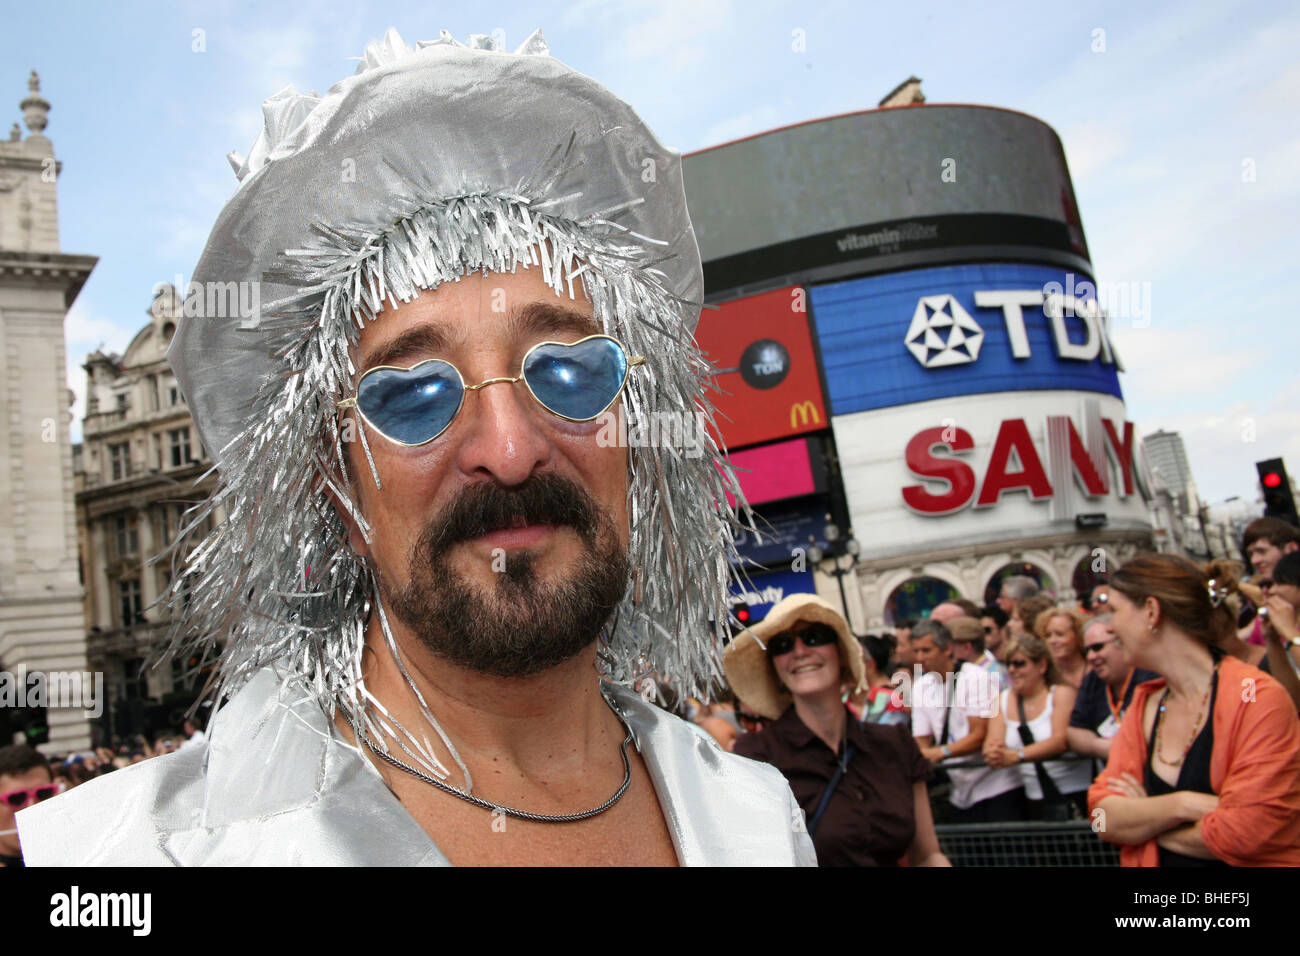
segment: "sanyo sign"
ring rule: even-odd
[[[1133,422],[1100,417],[1094,413],[1081,432],[1068,415],[1048,415],[1043,420],[1046,443],[1046,462],[1037,449],[1024,417],[1005,419],[999,423],[982,476],[961,457],[977,448],[972,433],[953,422],[919,431],[906,444],[904,456],[912,476],[945,486],[940,490],[923,484],[910,484],[900,488],[903,501],[914,513],[934,517],[952,514],[973,504],[976,509],[996,507],[1008,492],[1022,491],[1033,501],[1042,501],[1073,492],[1095,500],[1114,494],[1122,501],[1137,491],[1144,501],[1151,497],[1143,469],[1138,466]]]

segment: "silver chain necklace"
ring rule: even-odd
[[[615,793],[603,804],[590,810],[569,814],[541,814],[494,804],[447,784],[413,767],[382,751],[362,732],[356,724],[352,724],[353,732],[374,755],[392,765],[445,792],[482,808],[520,819],[543,823],[570,823],[592,818],[610,809],[621,799],[631,783],[631,771],[627,748],[633,740],[631,728],[610,701],[602,697],[627,731],[627,735],[621,745],[620,750],[625,772],[624,780]]]

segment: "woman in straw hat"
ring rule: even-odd
[[[860,688],[865,677],[861,647],[841,615],[815,595],[796,594],[776,604],[764,620],[737,636],[729,647],[723,664],[736,698],[772,722],[764,732],[743,735],[735,744],[735,753],[773,764],[783,773],[804,812],[820,865],[895,865],[905,856],[912,865],[949,866],[939,847],[932,820],[926,784],[932,770],[905,726],[859,725],[842,702],[842,690]]]

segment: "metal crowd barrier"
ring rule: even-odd
[[[941,848],[953,866],[1033,867],[1114,867],[1119,865],[1119,848],[1100,839],[1086,821],[942,825],[935,826]]]
[[[1044,822],[1024,821],[1009,823],[960,824],[937,823],[935,828],[942,850],[954,866],[1034,867],[1113,867],[1119,865],[1119,848],[1100,839],[1087,821]],[[948,769],[985,766],[982,755],[975,755],[942,761],[937,768]],[[932,788],[931,796],[936,820],[945,819],[947,807],[947,787]],[[1094,759],[1067,751],[1050,759],[1066,761]]]
[[[935,765],[937,769],[969,768],[987,766],[981,753],[976,753],[971,755],[949,758]],[[1038,763],[1084,761],[1091,761],[1095,758],[1070,751],[1065,751],[1058,755],[1030,763]]]

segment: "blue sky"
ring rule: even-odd
[[[792,122],[869,107],[908,75],[918,75],[929,102],[981,103],[1023,110],[1051,124],[1063,138],[1099,281],[1151,283],[1150,325],[1119,322],[1115,330],[1129,415],[1144,433],[1161,428],[1182,431],[1201,494],[1209,500],[1255,493],[1254,460],[1281,454],[1300,472],[1300,377],[1296,377],[1292,291],[1300,204],[1300,59],[1300,9],[1283,4],[1179,3],[786,4],[713,0],[541,3],[240,3],[82,2],[13,5],[0,44],[0,131],[17,119],[29,69],[36,67],[52,109],[48,130],[63,168],[59,190],[62,249],[101,258],[67,321],[71,385],[81,396],[85,380],[77,365],[99,344],[120,351],[144,322],[154,284],[189,274],[221,206],[236,184],[224,154],[248,151],[261,127],[260,102],[288,84],[321,91],[350,73],[366,42],[395,25],[407,40],[501,31],[510,49],[540,25],[555,56],[594,77],[632,104],[665,142],[687,152]],[[792,50],[795,30],[803,30],[806,50]]]

